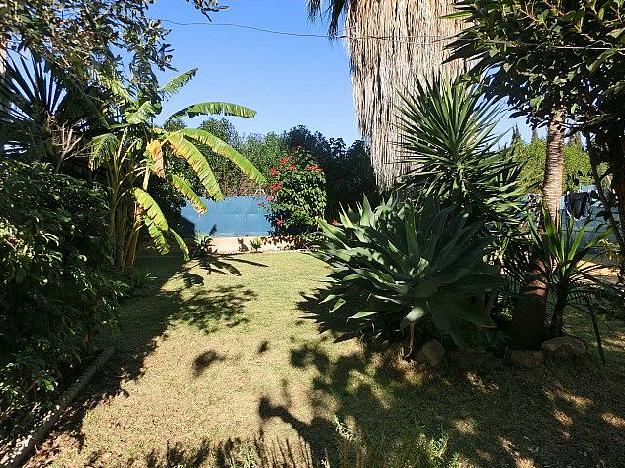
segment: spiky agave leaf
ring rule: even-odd
[[[253,181],[260,185],[266,182],[265,178],[248,159],[230,145],[204,129],[184,128],[179,131],[187,137],[207,146],[216,154],[224,157],[230,160],[246,175]]]
[[[479,237],[481,223],[468,223],[466,217],[451,208],[440,209],[437,203],[430,200],[423,206],[418,207],[409,201],[403,205],[385,203],[373,210],[362,205],[357,213],[342,216],[344,223],[338,226],[322,223],[325,240],[313,254],[331,266],[329,297],[325,300],[333,305],[330,314],[339,313],[359,327],[369,323],[377,332],[387,332],[418,323],[431,322],[442,332],[450,335],[458,344],[462,343],[464,327],[467,321],[481,327],[493,326],[492,321],[484,309],[472,306],[470,300],[500,286],[501,279],[493,267],[484,263],[488,242]]]
[[[206,190],[208,196],[216,200],[222,200],[224,196],[220,188],[217,180],[206,158],[196,146],[190,141],[186,139],[184,134],[180,130],[168,134],[165,141],[170,145],[175,155],[185,160],[191,167]]]

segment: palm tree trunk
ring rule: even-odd
[[[545,161],[544,176],[541,189],[544,203],[554,222],[558,221],[560,214],[560,201],[563,191],[563,184],[564,162],[563,150],[565,133],[565,129],[564,125],[565,115],[562,110],[557,110],[552,117],[548,127],[547,144],[547,152]]]
[[[520,346],[527,348],[537,348],[548,335],[545,326],[548,285],[543,275],[544,267],[537,257],[533,261],[533,268],[525,284],[521,288],[521,295],[513,312],[513,326]],[[563,152],[565,115],[563,111],[559,110],[554,113],[548,127],[547,150],[542,187],[543,201],[549,213],[555,221],[559,218],[560,210],[560,200],[562,195],[564,164]]]
[[[616,194],[619,217],[620,222],[618,224],[619,231],[616,237],[620,239],[621,261],[619,267],[620,271],[618,276],[621,280],[625,279],[625,253],[625,248],[623,244],[625,237],[625,170],[622,169],[625,165],[625,135],[618,138],[617,143],[614,148],[610,148],[609,161],[613,173],[612,182],[612,188]]]
[[[440,72],[445,77],[454,78],[465,70],[465,64],[460,61],[443,65],[450,53],[445,49],[449,39],[460,31],[463,22],[440,17],[455,11],[451,1],[395,0],[360,0],[351,2],[346,15],[346,33],[352,71],[353,94],[359,127],[365,139],[370,145],[372,163],[380,189],[391,188],[399,176],[407,172],[411,168],[402,166],[400,162],[397,106],[400,102],[400,93],[414,89],[417,82],[435,77]]]

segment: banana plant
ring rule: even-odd
[[[401,204],[389,199],[373,210],[365,197],[357,211],[342,212],[338,226],[321,221],[324,240],[314,255],[328,264],[333,270],[327,279],[330,284],[329,293],[324,302],[332,304],[330,314],[339,313],[344,307],[346,311],[342,316],[358,333],[369,334],[374,337],[389,336],[402,329],[410,329],[411,346],[413,346],[417,329],[434,329],[443,334],[449,334],[458,345],[462,345],[465,326],[469,323],[482,327],[494,326],[485,308],[480,305],[480,300],[486,292],[500,286],[501,279],[494,268],[484,262],[489,242],[478,235],[482,227],[481,223],[471,222],[453,207],[441,209],[432,198],[420,207],[411,201]]]
[[[92,146],[92,162],[95,167],[105,167],[111,192],[110,205],[110,236],[115,246],[115,261],[120,269],[131,268],[134,262],[139,230],[144,225],[157,248],[163,255],[170,251],[169,240],[174,240],[186,257],[188,252],[184,241],[169,225],[160,207],[148,192],[150,176],[160,177],[191,202],[200,215],[207,209],[200,195],[193,190],[191,182],[179,174],[169,171],[167,160],[172,157],[180,158],[190,167],[201,184],[205,195],[216,200],[223,199],[223,194],[208,161],[197,145],[208,147],[215,154],[230,160],[246,175],[258,185],[265,183],[264,177],[248,159],[231,146],[206,130],[190,128],[171,130],[155,125],[154,120],[161,115],[163,100],[175,94],[197,74],[195,69],[177,76],[160,88],[155,95],[146,96],[140,93],[134,98],[132,91],[117,83],[108,87],[121,103],[116,107],[117,117],[109,126],[109,131],[93,139]],[[232,116],[250,118],[255,115],[255,111],[239,105],[221,102],[202,102],[181,109],[167,119],[213,115]]]

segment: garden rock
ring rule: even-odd
[[[510,353],[509,360],[510,364],[531,369],[536,368],[542,365],[544,361],[544,355],[542,351],[528,350],[514,350]]]
[[[490,353],[477,351],[462,350],[460,351],[453,351],[448,353],[449,360],[458,367],[464,369],[476,369],[491,370],[503,368],[503,361]]]
[[[546,341],[542,344],[541,348],[545,355],[561,359],[578,359],[582,357],[586,354],[586,347],[584,342],[577,338],[570,336],[564,336],[558,337]]]
[[[415,361],[418,363],[425,363],[434,368],[439,367],[443,362],[445,354],[445,351],[441,343],[436,340],[430,340],[423,345],[415,357]]]

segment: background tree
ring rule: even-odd
[[[461,22],[440,19],[442,16],[452,12],[451,2],[446,1],[398,0],[331,0],[326,4],[321,0],[308,0],[310,18],[327,17],[329,21],[329,31],[332,36],[346,38],[350,55],[354,98],[359,127],[371,150],[371,158],[378,185],[383,189],[391,187],[404,169],[399,163],[397,143],[400,139],[396,129],[396,107],[400,100],[397,89],[414,89],[419,80],[431,78],[440,73],[453,77],[465,69],[462,61],[441,65],[450,54],[445,50],[446,39],[459,33]],[[344,20],[345,32],[338,32]]]
[[[563,149],[564,163],[564,190],[572,192],[577,191],[581,185],[589,185],[593,183],[590,158],[579,139],[575,138],[571,138],[565,145]],[[523,141],[520,137],[513,139],[512,145],[516,159],[520,162],[524,164],[525,171],[535,190],[540,191],[540,186],[543,179],[546,151],[546,139],[537,137],[528,142]]]
[[[528,0],[457,0],[457,17],[462,17],[468,26],[451,46],[454,52],[452,58],[475,59],[474,75],[482,77],[487,95],[507,99],[510,105],[518,111],[516,115],[525,116],[533,125],[541,125],[549,120],[555,109],[561,109],[568,117],[571,130],[585,133],[589,142],[596,146],[591,161],[595,167],[602,161],[608,162],[612,177],[612,187],[618,196],[620,219],[625,220],[625,110],[622,105],[625,99],[625,6],[621,0],[532,1]],[[616,230],[622,250],[625,251],[625,224],[621,222]]]
[[[285,145],[291,149],[303,148],[325,172],[327,183],[327,192],[326,219],[331,220],[337,219],[341,209],[355,208],[365,195],[373,203],[378,201],[378,192],[374,173],[371,162],[369,149],[362,140],[355,141],[348,149],[341,138],[326,138],[319,132],[313,133],[303,125],[299,125],[284,134]]]
[[[170,31],[163,27],[160,21],[148,17],[148,8],[153,0],[45,0],[28,1],[18,0],[3,0],[0,4],[0,51],[6,48],[20,53],[25,50],[33,52],[77,77],[90,78],[94,69],[111,76],[121,63],[120,50],[127,52],[130,57],[130,70],[132,75],[148,84],[155,84],[156,80],[152,67],[163,69],[170,66],[172,48],[165,40]],[[222,9],[216,0],[186,0],[205,15]]]

